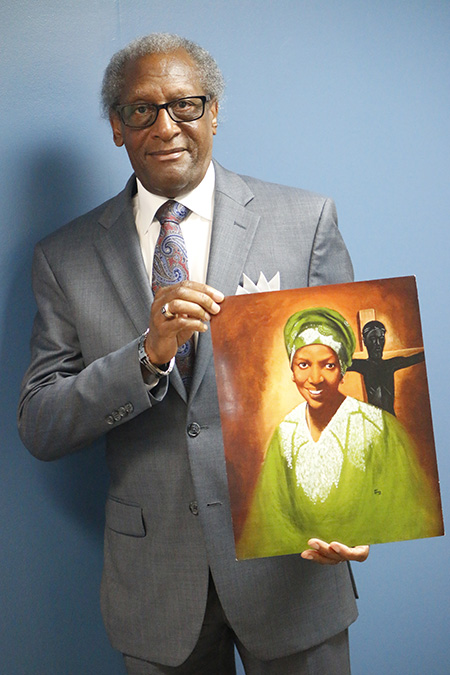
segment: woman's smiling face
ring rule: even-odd
[[[295,352],[292,363],[293,379],[300,393],[311,408],[317,409],[332,403],[341,396],[338,389],[342,379],[339,361],[337,355],[330,347],[320,344],[313,344],[302,347]]]

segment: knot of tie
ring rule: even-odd
[[[190,212],[188,208],[182,204],[174,200],[167,200],[158,210],[155,216],[160,223],[172,222],[176,223],[180,223]]]
[[[155,247],[152,280],[152,289],[154,293],[160,288],[189,279],[189,270],[186,246],[180,225],[181,221],[190,213],[189,209],[183,205],[173,200],[168,200],[158,210],[155,216],[159,221],[161,225],[160,233]]]

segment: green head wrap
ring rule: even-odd
[[[336,354],[338,358],[342,375],[346,372],[351,363],[356,344],[355,336],[351,327],[344,317],[336,311],[325,307],[317,307],[303,310],[292,315],[288,320],[284,329],[284,336],[287,353],[291,364],[296,351],[302,347],[314,344],[320,344],[330,347]]]

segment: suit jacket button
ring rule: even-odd
[[[188,435],[192,438],[198,436],[201,430],[201,428],[199,424],[195,422],[193,422],[188,426],[187,431]]]
[[[114,423],[114,419],[112,415],[107,415],[105,419],[107,424],[109,425],[113,425]]]
[[[199,511],[198,506],[198,502],[196,501],[191,501],[189,504],[189,508],[192,514],[196,516],[198,515]]]
[[[112,415],[115,421],[120,421],[121,419],[121,417],[120,413],[116,410],[115,409],[112,413]]]
[[[126,413],[132,413],[134,410],[134,408],[131,402],[129,402],[125,404],[125,409]]]

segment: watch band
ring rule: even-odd
[[[146,352],[145,347],[145,342],[149,329],[148,329],[140,336],[138,344],[138,350],[139,360],[142,365],[151,373],[159,379],[170,374],[174,367],[175,363],[175,357],[173,357],[168,364],[164,364],[166,367],[166,369],[162,369],[157,366],[151,362]]]

